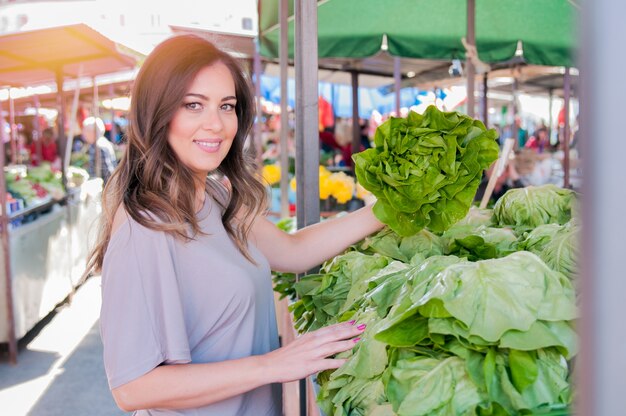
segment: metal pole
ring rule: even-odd
[[[475,69],[472,60],[466,58],[467,94],[467,115],[470,117],[474,117],[475,111],[475,99],[474,95],[475,87]],[[475,0],[467,0],[467,33],[466,40],[468,44],[475,45]]]
[[[70,115],[71,113],[73,115],[69,119],[69,127],[67,145],[64,150],[61,146],[60,154],[61,154],[63,170],[64,186],[67,187],[67,184],[65,180],[65,175],[70,165],[71,156],[75,131],[82,132],[82,123],[78,126],[77,114],[79,105],[80,85],[79,84],[82,72],[82,65],[81,65],[76,81],[76,85],[73,96]]]
[[[335,97],[335,84],[331,82],[330,87],[331,101],[332,115],[333,125],[333,129],[335,132],[336,122],[336,117],[337,119],[336,112],[336,105],[337,103]]]
[[[110,135],[111,141],[112,143],[116,143],[117,131],[117,127],[115,123],[115,110],[113,104],[113,99],[115,98],[115,94],[113,84],[109,84],[109,96],[111,100],[111,130]]]
[[[582,136],[579,143],[582,147],[584,179],[582,218],[583,225],[579,258],[582,262],[581,279],[582,306],[580,327],[581,352],[576,362],[578,401],[575,414],[580,415],[612,416],[624,414],[624,371],[626,367],[624,319],[626,313],[624,267],[624,246],[623,237],[626,233],[626,220],[623,213],[626,202],[626,190],[623,171],[626,142],[620,133],[624,117],[622,87],[626,55],[621,52],[626,33],[623,17],[626,13],[626,2],[611,0],[581,1],[582,33],[580,37],[580,67],[582,94],[580,98]]]
[[[65,120],[65,102],[63,90],[63,75],[60,67],[56,73],[57,97],[57,106],[58,110],[57,121],[56,119],[59,144],[59,152],[61,156],[63,169],[62,170],[62,179],[64,188],[67,189],[67,169],[69,166],[72,144],[72,137],[66,137],[64,124]],[[77,116],[74,113],[72,117]]]
[[[43,135],[42,134],[42,130],[40,120],[40,102],[37,94],[34,96],[35,108],[36,108],[35,121],[36,143],[36,152],[37,160],[40,165],[43,163],[42,140]],[[32,154],[31,157],[32,160]]]
[[[99,135],[97,129],[97,124],[94,122],[93,126],[95,141],[93,145],[95,149],[95,176],[101,178],[102,178],[102,159],[100,150],[98,145]],[[93,108],[92,112],[95,119],[99,118],[99,103],[98,88],[95,77],[92,79],[93,83]]]
[[[488,72],[487,72],[483,74],[483,83],[482,106],[482,114],[483,122],[486,127],[488,127],[488,121],[489,117],[488,112]]]
[[[570,143],[569,144],[570,136],[569,107],[570,101],[571,83],[570,68],[566,66],[564,76],[564,112],[565,118],[564,123],[563,146],[564,156],[563,161],[564,179],[563,186],[567,189],[570,185],[570,157],[569,153]]]
[[[0,234],[4,266],[5,288],[5,293],[7,312],[7,335],[9,351],[9,359],[12,364],[17,364],[17,342],[15,334],[15,320],[13,304],[12,279],[12,274],[8,226],[9,220],[9,214],[6,207],[6,194],[7,194],[4,168],[5,162],[5,134],[2,104],[0,100],[0,204]]]
[[[518,134],[518,129],[517,125],[515,121],[518,115],[517,95],[519,86],[518,81],[517,72],[514,68],[514,76],[512,86],[512,111],[513,121],[511,131],[511,137],[515,139],[515,148],[519,147]]]
[[[14,101],[11,92],[11,88],[9,88],[9,111],[10,133],[11,162],[13,164],[17,163],[18,150],[17,141],[18,140],[17,133],[17,127],[15,121],[15,114]]]
[[[317,2],[313,0],[295,1],[295,55],[296,77],[296,160],[297,194],[297,224],[299,228],[319,222],[320,209],[319,204],[319,137],[318,114],[318,55],[317,32]]]
[[[297,225],[299,229],[311,224],[319,222],[320,216],[319,181],[319,152],[318,69],[317,16],[317,0],[312,0],[295,1],[295,58],[296,80],[296,166],[297,198],[296,209]],[[306,380],[300,380],[300,415],[305,416],[307,411],[307,388]]]
[[[255,46],[253,60],[254,81],[256,102],[256,115],[257,113],[256,121],[254,125],[254,144],[253,148],[255,157],[260,168],[262,164],[262,120],[261,89],[261,60],[259,50],[259,40],[258,36],[255,40]]]
[[[553,110],[553,101],[554,97],[553,94],[554,91],[551,87],[549,90],[549,110],[548,131],[548,137],[550,138],[552,137],[553,115],[552,116]]]
[[[360,134],[359,111],[359,103],[358,94],[359,86],[358,75],[357,71],[351,71],[352,97],[352,134],[353,132],[351,151],[351,155],[360,152]],[[350,161],[346,161],[347,165]]]
[[[280,83],[281,99],[280,106],[281,110],[280,131],[280,157],[281,177],[280,181],[281,203],[281,217],[289,217],[288,184],[289,180],[288,176],[289,162],[289,136],[288,89],[287,85],[288,73],[288,21],[289,7],[288,0],[280,0],[279,18],[280,26],[280,48],[279,52],[280,68]]]
[[[396,116],[401,118],[401,75],[402,77],[401,70],[401,62],[399,57],[394,57],[394,75],[395,97],[395,102]]]

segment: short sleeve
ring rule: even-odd
[[[177,364],[191,362],[190,349],[185,325],[184,312],[177,283],[175,262],[165,233],[148,229],[129,219],[112,237],[104,259],[102,271],[102,303],[100,319],[100,328],[104,352],[104,364],[110,388],[115,388],[142,376],[161,364]]]

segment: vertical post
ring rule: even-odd
[[[553,129],[553,114],[552,116],[553,111],[554,91],[551,87],[549,90],[549,110],[548,131],[548,136],[551,140]]]
[[[254,41],[255,45],[253,61],[253,67],[256,104],[256,121],[254,125],[254,144],[253,148],[255,153],[255,157],[260,168],[262,164],[262,110],[261,99],[261,61],[259,49],[259,39],[257,35]],[[259,6],[260,8],[260,1]]]
[[[4,168],[6,158],[5,153],[5,138],[4,119],[2,113],[2,103],[0,100],[0,235],[4,265],[5,287],[5,292],[8,322],[7,327],[8,332],[7,336],[9,351],[9,359],[12,364],[17,364],[17,342],[15,334],[15,320],[13,304],[12,279],[11,259],[10,252],[8,224],[9,222],[9,214],[6,207],[6,184]]]
[[[337,101],[335,97],[335,84],[331,82],[330,87],[331,102],[332,114],[333,128],[337,127],[336,126],[336,108]]]
[[[281,206],[281,218],[290,216],[288,191],[289,181],[289,135],[288,88],[289,36],[288,18],[289,14],[289,0],[280,0],[278,13],[280,33],[279,50],[280,82],[280,152],[279,156],[281,172],[280,184]],[[292,316],[288,309],[288,299],[284,299],[277,304],[277,315],[282,345],[286,345],[296,338]],[[301,382],[283,383],[283,414],[293,415],[301,408],[300,397]],[[259,2],[258,16],[261,16],[261,2]]]
[[[467,94],[467,115],[470,117],[474,117],[475,111],[475,99],[474,95],[475,87],[475,69],[472,60],[466,57]],[[467,0],[467,33],[466,40],[469,45],[475,45],[475,0]]]
[[[82,131],[82,124],[78,125],[77,115],[79,103],[80,87],[80,80],[82,71],[82,67],[81,65],[76,81],[76,87],[74,91],[70,113],[72,115],[69,119],[69,125],[67,145],[63,146],[64,141],[59,143],[61,144],[60,151],[63,169],[62,171],[63,175],[63,185],[67,187],[66,177],[66,173],[70,165],[71,156],[75,131]],[[64,98],[62,97],[64,103]]]
[[[63,168],[62,171],[62,176],[63,186],[67,187],[67,166],[68,168],[71,154],[72,142],[73,137],[66,137],[65,126],[65,102],[63,88],[63,76],[61,68],[58,68],[56,74],[57,96],[56,96],[58,112],[56,123],[57,123],[57,128],[59,144],[59,151]],[[71,117],[75,118],[76,114],[74,113]]]
[[[280,0],[279,18],[280,30],[280,48],[279,52],[280,70],[280,89],[281,99],[280,106],[281,110],[280,131],[280,157],[281,177],[280,181],[281,199],[281,216],[285,217],[289,216],[288,186],[289,152],[289,125],[288,102],[288,89],[287,85],[288,73],[288,21],[289,7],[288,0]]]
[[[11,93],[11,88],[9,88],[9,112],[10,134],[11,162],[13,164],[17,164],[18,148],[17,143],[18,139],[17,130],[17,126],[15,122],[15,113],[14,102],[13,97]]]
[[[482,91],[483,89],[482,100],[482,114],[483,122],[486,127],[488,127],[488,121],[489,117],[488,110],[488,72],[483,73],[483,86]]]
[[[40,120],[40,102],[37,94],[34,97],[36,111],[35,118],[36,145],[36,154],[37,160],[40,165],[43,161],[42,146],[42,130]],[[32,160],[32,154],[31,157]]]
[[[581,141],[585,179],[583,184],[582,231],[580,259],[582,263],[581,278],[582,307],[580,328],[581,352],[576,362],[578,401],[575,413],[579,415],[618,415],[624,413],[624,371],[626,367],[624,319],[626,313],[624,267],[624,248],[623,237],[626,233],[626,221],[623,208],[626,203],[626,190],[623,171],[626,142],[620,134],[624,117],[622,88],[617,87],[623,83],[623,69],[626,65],[626,55],[617,51],[623,50],[623,41],[626,37],[626,26],[623,21],[626,10],[626,3],[609,0],[581,1],[583,9],[580,13],[582,21],[580,72],[582,77],[581,112]]]
[[[514,75],[512,87],[512,114],[513,120],[511,132],[511,136],[515,139],[515,148],[519,147],[518,134],[518,128],[516,123],[516,119],[518,115],[518,102],[517,98],[519,85],[518,82],[517,72],[514,68]]]
[[[96,177],[102,178],[102,157],[98,143],[100,137],[97,130],[97,125],[98,124],[94,123],[93,127],[95,139],[95,143],[93,145],[95,149],[95,173]],[[93,95],[92,112],[95,119],[99,118],[99,99],[98,88],[95,77],[92,79],[93,85]]]
[[[401,117],[401,76],[402,78],[401,69],[401,62],[399,57],[394,57],[394,76],[395,98],[395,108],[397,117]]]
[[[358,75],[357,71],[351,71],[352,99],[352,138],[351,155],[360,152],[360,134],[359,111],[359,103],[358,94],[359,86]],[[345,162],[349,165],[349,160]]]
[[[563,139],[564,141],[563,146],[564,156],[563,161],[564,179],[563,186],[568,189],[570,185],[570,156],[569,152],[570,144],[570,117],[569,113],[570,101],[571,83],[570,68],[566,66],[564,76],[564,110],[565,115]]]
[[[317,17],[317,0],[312,0],[295,1],[295,46],[296,88],[296,138],[297,222],[298,229],[319,222],[320,215],[319,190],[319,153],[318,68]],[[300,414],[305,416],[307,411],[307,385],[306,380],[300,380]]]
[[[313,0],[295,1],[295,43],[296,87],[296,165],[297,187],[297,223],[299,228],[319,222],[319,137],[318,114],[318,55],[317,32],[317,2]]]
[[[111,130],[110,134],[111,142],[114,143],[116,142],[117,132],[117,127],[115,123],[115,109],[113,103],[114,97],[115,99],[115,94],[113,84],[109,84],[109,86],[108,91],[111,102]]]

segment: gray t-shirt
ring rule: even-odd
[[[239,251],[222,226],[220,206],[208,196],[198,216],[201,229],[207,234],[185,243],[164,232],[149,230],[130,218],[111,236],[102,267],[102,303],[100,327],[104,348],[104,363],[110,388],[115,388],[143,375],[160,365],[216,362],[266,353],[279,347],[269,267],[268,261],[254,245],[249,244],[249,252],[258,265],[250,263]],[[263,386],[244,394],[201,408],[174,411],[159,409],[137,411],[136,415],[167,415],[272,416],[281,414],[281,388],[279,384]]]

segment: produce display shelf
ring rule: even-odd
[[[29,206],[17,211],[13,212],[9,215],[9,221],[32,214],[44,211],[46,211],[51,208],[54,204],[58,203],[62,203],[66,199],[64,198],[60,200],[55,200],[50,197],[48,197],[35,204]]]
[[[13,331],[16,338],[20,339],[61,302],[65,300],[82,281],[94,226],[100,214],[99,202],[102,189],[102,179],[94,179],[86,182],[75,189],[69,189],[66,195],[59,199],[48,197],[36,201],[25,209],[14,212],[9,216],[8,241],[14,326]],[[0,285],[0,343],[8,342],[8,315],[6,285]],[[6,280],[5,255],[0,257],[0,277]]]

